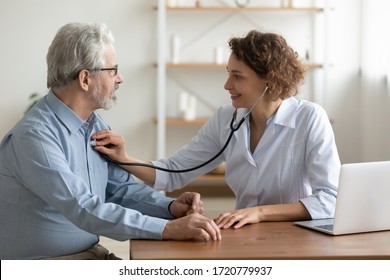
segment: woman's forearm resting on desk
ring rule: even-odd
[[[296,203],[287,204],[269,205],[259,206],[236,210],[229,212],[220,214],[215,220],[216,223],[219,228],[227,228],[231,227],[235,228],[239,228],[247,224],[252,224],[267,221],[281,221],[300,220],[304,220],[311,219],[310,215],[306,208],[300,201]]]

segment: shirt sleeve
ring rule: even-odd
[[[136,238],[143,239],[161,239],[163,230],[168,220],[162,218],[173,218],[168,213],[168,205],[172,200],[144,185],[136,183],[131,176],[111,166],[109,171],[110,175],[107,187],[107,201],[91,192],[89,184],[69,168],[69,163],[64,155],[68,151],[64,151],[59,141],[53,138],[52,134],[42,130],[29,129],[14,139],[13,152],[16,158],[13,169],[23,185],[78,227],[93,234],[102,235],[119,240],[124,240]],[[161,218],[149,216],[146,214],[160,216]]]
[[[301,200],[309,212],[312,219],[332,218],[334,214],[337,195],[338,182],[340,169],[340,161],[331,124],[325,110],[321,107],[317,106],[315,110],[312,111],[307,123],[308,131],[306,138],[306,153],[305,162],[312,191],[312,195],[302,199]]]

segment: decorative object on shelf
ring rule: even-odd
[[[185,111],[187,110],[188,104],[189,94],[185,91],[181,91],[179,95],[179,108],[178,108],[181,115],[184,116]]]
[[[171,39],[171,60],[173,64],[178,64],[180,60],[180,38],[178,35],[174,34]]]
[[[245,7],[249,4],[250,0],[235,0],[235,4],[239,7]]]
[[[182,118],[188,121],[190,121],[196,119],[196,106],[197,100],[195,96],[191,95],[184,91],[183,90],[180,94],[179,99],[179,111]]]
[[[167,0],[166,4],[168,8],[169,7],[176,7],[177,5],[177,0]]]
[[[201,0],[196,0],[195,6],[198,7],[202,6],[201,5]]]
[[[293,6],[293,0],[281,0],[281,7],[288,8],[292,8]]]
[[[217,64],[223,64],[224,62],[224,51],[223,47],[219,46],[217,46],[216,48],[215,46],[214,55],[214,62]]]
[[[184,119],[189,121],[191,120],[195,120],[196,118],[196,111],[197,99],[194,95],[190,95],[189,98],[188,107],[184,115]]]

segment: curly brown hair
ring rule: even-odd
[[[228,42],[232,52],[238,60],[242,61],[253,70],[262,78],[267,80],[268,94],[272,95],[275,99],[280,98],[285,99],[298,93],[298,88],[304,82],[305,69],[299,58],[297,53],[290,47],[282,36],[270,33],[262,33],[253,29],[244,37],[239,37],[231,38]]]

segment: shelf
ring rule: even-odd
[[[322,68],[323,66],[323,64],[315,63],[304,63],[304,67],[305,66],[312,69],[317,68]]]
[[[188,62],[184,63],[166,63],[166,68],[193,68],[226,68],[226,64],[207,63],[206,62],[202,63],[197,63]],[[157,67],[157,63],[152,64],[155,68]]]
[[[224,177],[224,175],[217,175],[207,174],[202,176],[201,176],[194,180],[191,184],[206,183],[214,183],[224,185],[226,184]]]
[[[176,64],[172,63],[168,63],[167,62],[166,67],[171,69],[176,68],[226,68],[226,64],[207,63],[193,63],[189,62],[187,63],[178,63]]]
[[[192,120],[187,120],[179,118],[166,118],[166,125],[173,125],[171,126],[178,125],[202,125],[206,123],[208,119],[209,118],[203,117],[205,118],[199,118]]]
[[[224,175],[211,175],[207,174],[202,176],[201,176],[196,179],[183,188],[166,193],[167,196],[173,197],[177,197],[187,191],[200,193],[202,197],[235,197],[234,193],[227,185],[224,178]]]
[[[186,68],[190,69],[203,68],[226,68],[226,64],[205,63],[193,63],[187,62],[189,63],[166,63],[166,68],[169,69],[181,69]],[[304,63],[305,66],[312,69],[317,68],[322,68],[323,66],[322,64],[318,63]],[[158,66],[155,62],[152,66],[156,67]]]
[[[167,12],[168,11],[220,11],[224,12],[229,11],[241,11],[274,12],[323,12],[325,8],[311,7],[240,7],[206,6],[200,7],[180,6],[178,7],[166,7]]]
[[[195,126],[200,126],[206,123],[208,119],[207,117],[202,117],[204,118],[197,118],[193,120],[187,120],[180,118],[167,118],[165,119],[166,125],[177,126],[192,126],[197,125]],[[155,118],[154,117],[153,121],[156,125],[157,122],[157,119]]]

